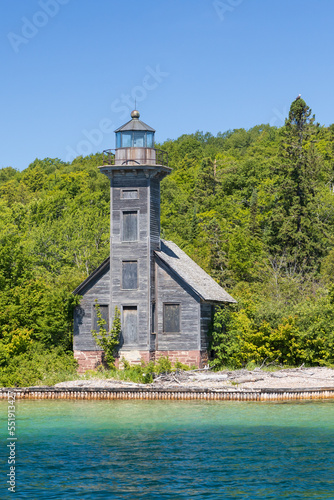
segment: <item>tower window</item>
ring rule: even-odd
[[[138,193],[138,189],[122,189],[121,194],[121,199],[137,199],[139,198]]]
[[[163,329],[164,333],[180,333],[180,304],[164,304],[163,317]]]
[[[123,261],[122,264],[122,288],[125,289],[131,290],[132,289],[137,289],[138,287],[138,265],[137,261]]]
[[[144,147],[145,145],[145,133],[140,131],[134,131],[133,142],[133,146],[136,147]]]
[[[133,147],[141,147],[154,148],[154,132],[146,131],[145,130],[141,131],[118,131],[116,134],[116,148]]]
[[[123,132],[122,135],[122,147],[132,147],[132,132]]]
[[[137,241],[138,239],[138,212],[136,211],[126,211],[124,212],[123,213],[123,225],[122,240],[125,241]]]

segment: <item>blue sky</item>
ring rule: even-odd
[[[136,97],[142,120],[156,129],[156,140],[160,142],[199,130],[216,134],[233,128],[248,128],[264,122],[281,127],[292,100],[301,93],[321,124],[328,125],[334,122],[334,101],[332,97],[334,85],[334,32],[333,28],[334,4],[332,0],[9,0],[2,0],[0,22],[0,53],[2,65],[1,79],[0,168],[10,166],[22,170],[36,158],[53,157],[70,160],[76,155],[94,153],[114,146],[114,129],[128,120]]]

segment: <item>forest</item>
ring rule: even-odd
[[[161,237],[176,243],[202,267],[239,302],[235,305],[216,309],[211,335],[212,365],[218,369],[224,366],[234,368],[272,363],[288,366],[334,365],[334,126],[320,125],[303,99],[295,99],[283,127],[259,125],[248,130],[238,129],[216,134],[198,132],[167,141],[156,146],[168,152],[172,174],[163,181],[161,187]],[[71,293],[109,254],[109,181],[97,168],[102,162],[102,153],[85,157],[78,157],[71,163],[49,158],[37,159],[21,172],[10,166],[0,169],[0,384],[5,385],[23,385],[34,380],[43,380],[43,374],[51,370],[75,371],[72,349],[72,322],[73,308],[79,299]]]

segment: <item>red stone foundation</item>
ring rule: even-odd
[[[208,362],[208,355],[207,351],[191,350],[193,351],[158,351],[154,352],[150,351],[140,351],[141,358],[146,364],[150,361],[156,361],[161,357],[168,357],[172,364],[178,361],[186,365],[190,366],[194,365],[199,368],[203,368]],[[100,364],[105,365],[104,360],[104,355],[103,351],[84,351],[74,350],[74,356],[78,363],[78,373],[83,373],[88,370],[95,370]],[[120,359],[116,358],[115,363],[116,367],[119,368]]]
[[[201,368],[207,364],[208,359],[208,355],[206,351],[202,352],[198,350],[193,350],[189,351],[155,351],[155,359],[157,360],[163,356],[168,357],[173,364],[178,361],[186,365],[190,366],[194,365],[199,368]]]
[[[150,362],[151,361],[155,361],[155,352],[153,351],[140,351],[140,355],[142,360],[146,363]]]
[[[78,373],[83,373],[88,370],[92,370],[96,369],[99,365],[103,364],[104,358],[104,351],[84,351],[74,350],[74,357],[78,362]]]

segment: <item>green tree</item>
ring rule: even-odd
[[[276,170],[275,196],[270,223],[270,234],[268,244],[271,253],[284,254],[289,268],[304,273],[312,268],[317,267],[322,254],[322,239],[323,227],[317,216],[316,200],[317,192],[317,179],[319,168],[319,163],[313,153],[317,130],[313,123],[315,118],[311,116],[311,109],[306,105],[305,100],[298,98],[291,105],[289,116],[282,130],[280,148]]]

